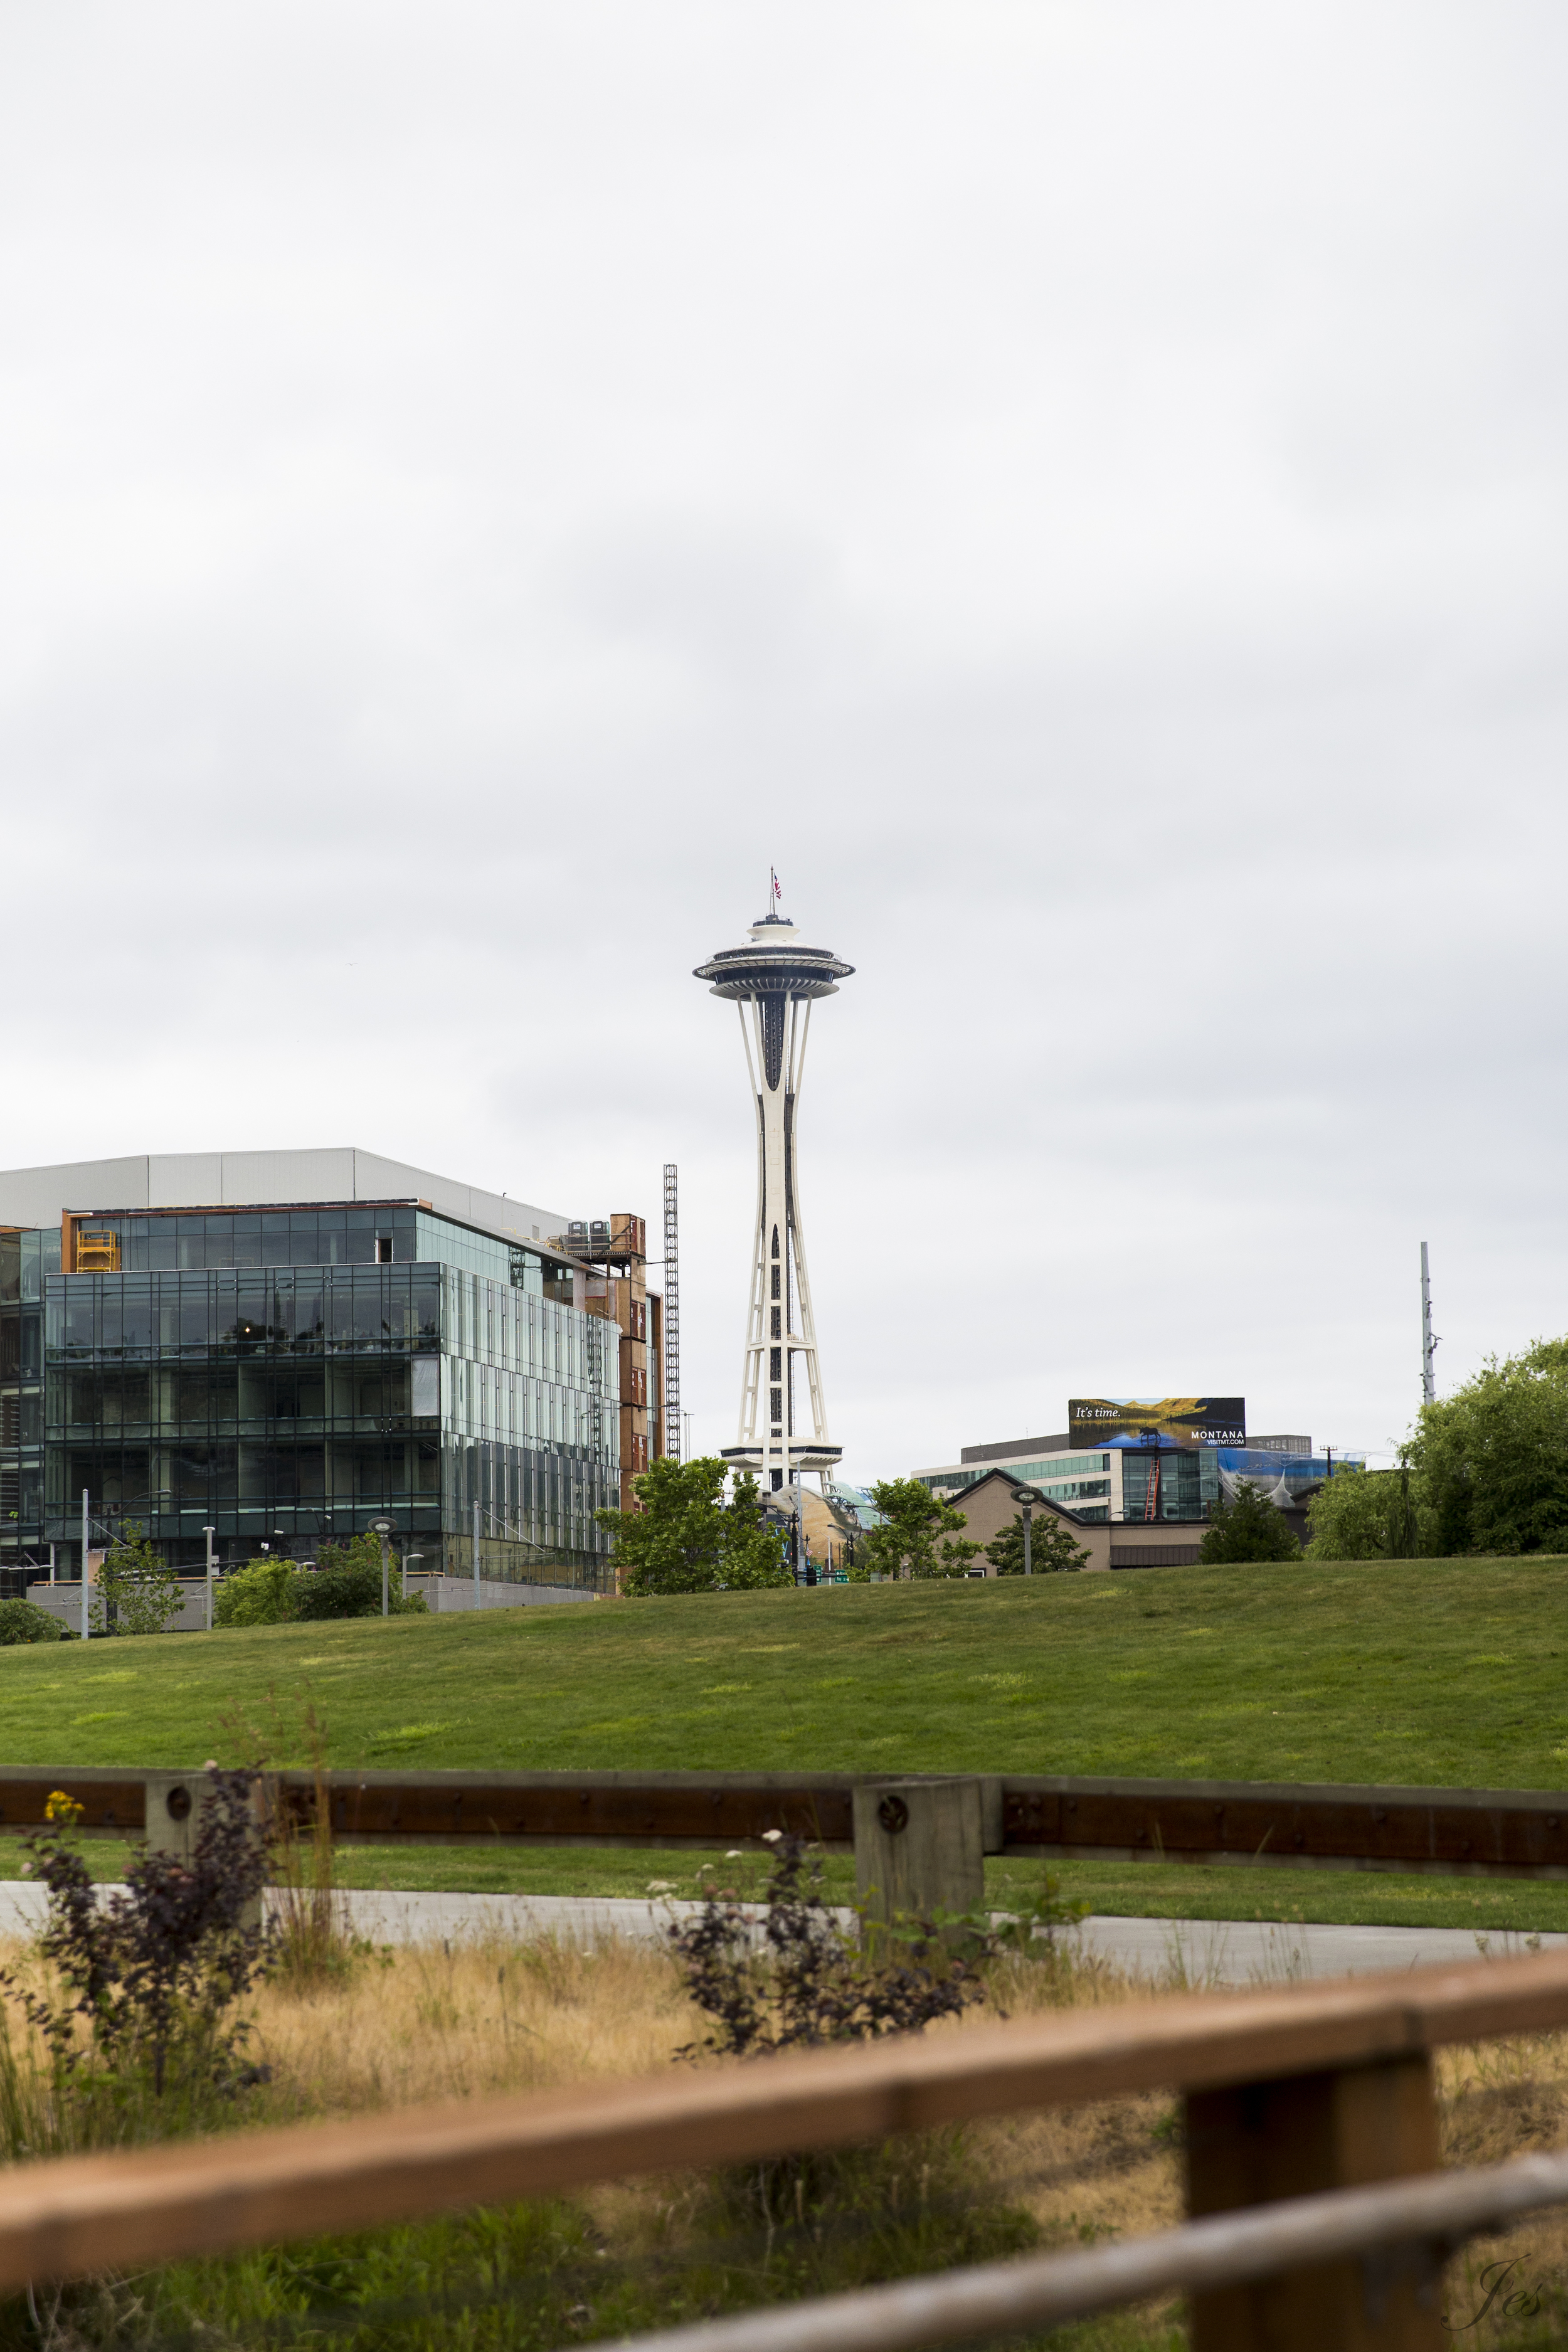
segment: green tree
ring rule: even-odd
[[[1468,1552],[1489,1554],[1568,1550],[1568,1339],[1538,1342],[1521,1355],[1500,1362],[1494,1357],[1453,1396],[1424,1407],[1407,1453],[1415,1505],[1432,1551],[1447,1555]]]
[[[1422,1557],[1423,1546],[1419,1513],[1412,1488],[1410,1465],[1405,1462],[1392,1475],[1387,1498],[1385,1526],[1388,1557],[1398,1559]]]
[[[142,1524],[127,1520],[118,1539],[106,1554],[89,1601],[89,1624],[95,1633],[122,1635],[163,1633],[184,1608],[185,1596],[178,1576],[155,1552]]]
[[[754,1478],[747,1472],[736,1477],[725,1509],[721,1583],[729,1590],[752,1590],[792,1585],[794,1573],[777,1534],[770,1530],[765,1522],[763,1498]]]
[[[1239,1479],[1233,1498],[1222,1492],[1199,1550],[1199,1562],[1228,1564],[1298,1560],[1302,1557],[1300,1544],[1284,1517],[1252,1481]]]
[[[651,1597],[726,1589],[743,1590],[788,1585],[794,1580],[777,1537],[764,1525],[763,1498],[749,1474],[737,1478],[729,1503],[721,1501],[729,1466],[718,1457],[700,1457],[687,1463],[661,1455],[633,1483],[639,1510],[602,1509],[595,1514],[599,1526],[614,1538],[614,1558],[624,1595]]]
[[[874,1573],[889,1578],[906,1574],[918,1580],[960,1577],[983,1549],[980,1544],[961,1535],[966,1524],[963,1515],[913,1477],[875,1483],[868,1491],[882,1522],[866,1532],[857,1542],[855,1562],[849,1572],[853,1580],[865,1581]]]
[[[1319,1561],[1370,1560],[1383,1558],[1413,1556],[1412,1552],[1391,1552],[1391,1541],[1415,1541],[1419,1548],[1418,1528],[1413,1536],[1406,1519],[1415,1517],[1415,1501],[1410,1493],[1407,1472],[1404,1496],[1399,1492],[1399,1473],[1341,1470],[1322,1486],[1307,1504],[1309,1537],[1308,1557]]]
[[[214,1622],[223,1630],[290,1622],[297,1616],[301,1572],[293,1560],[271,1557],[251,1560],[221,1580],[215,1588]]]
[[[1033,1573],[1078,1572],[1091,1557],[1089,1548],[1078,1544],[1068,1523],[1047,1511],[1034,1516],[1030,1538],[1030,1566]],[[984,1549],[998,1577],[1024,1575],[1024,1520],[1021,1513]]]
[[[320,1548],[314,1571],[299,1570],[294,1586],[294,1616],[300,1621],[376,1617],[382,1613],[383,1591],[380,1538],[367,1532],[344,1544],[326,1543]],[[423,1593],[402,1597],[400,1566],[395,1555],[391,1563],[389,1584],[390,1614],[426,1613],[427,1605]]]
[[[48,1612],[22,1598],[0,1599],[0,1647],[54,1642],[67,1637],[67,1629]]]

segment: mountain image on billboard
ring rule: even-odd
[[[1170,1444],[1241,1445],[1246,1444],[1245,1398],[1235,1397],[1177,1396],[1156,1399],[1116,1398],[1072,1399],[1068,1404],[1069,1441],[1074,1447],[1129,1447],[1153,1441]]]

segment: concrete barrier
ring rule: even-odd
[[[406,1580],[409,1593],[423,1592],[433,1613],[449,1613],[466,1611],[595,1601],[599,1596],[594,1591],[565,1586],[480,1580],[477,1591],[472,1579],[440,1575],[413,1575]]]
[[[598,1594],[571,1587],[537,1583],[521,1584],[481,1579],[477,1597],[470,1579],[414,1575],[407,1580],[409,1593],[423,1592],[433,1613],[569,1602],[592,1601]],[[81,1591],[79,1580],[38,1583],[29,1588],[28,1599],[61,1622],[74,1634],[80,1633]],[[205,1579],[181,1579],[184,1606],[166,1630],[176,1632],[205,1630]]]
[[[72,1634],[79,1634],[81,1623],[81,1587],[79,1579],[50,1584],[47,1580],[30,1586],[27,1596],[30,1601],[63,1623]],[[167,1629],[171,1631],[205,1631],[205,1578],[180,1579],[184,1603]]]

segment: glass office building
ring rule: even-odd
[[[471,1572],[477,1514],[484,1575],[609,1586],[608,1548],[593,1514],[619,1501],[620,1355],[616,1328],[584,1308],[584,1271],[549,1245],[502,1237],[412,1202],[353,1202],[285,1208],[133,1211],[66,1217],[63,1226],[0,1235],[0,1569],[63,1547],[73,1575],[86,1490],[94,1545],[128,1520],[140,1522],[172,1563],[199,1561],[211,1527],[220,1560],[250,1559],[264,1546],[301,1559],[387,1515],[426,1571]]]

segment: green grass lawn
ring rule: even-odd
[[[963,1769],[1568,1789],[1568,1561],[1540,1559],[1164,1570],[1105,1577],[828,1589],[292,1627],[0,1651],[0,1765],[190,1764],[264,1754],[276,1763],[306,1761],[305,1708],[314,1706],[333,1765],[374,1767]],[[1078,1863],[1059,1870],[1065,1891],[1121,1912],[1568,1927],[1568,1885]],[[359,1848],[344,1861],[352,1883],[624,1894],[690,1870],[691,1858],[630,1852]],[[999,1895],[1020,1864],[993,1864]]]
[[[1063,1897],[1088,1901],[1097,1913],[1128,1916],[1471,1927],[1479,1930],[1568,1930],[1568,1882],[1478,1880],[1237,1866],[1205,1867],[1091,1862],[1050,1864]],[[721,1853],[590,1847],[531,1849],[481,1844],[471,1847],[351,1845],[338,1849],[338,1875],[349,1888],[643,1898],[654,1888],[693,1895],[705,1864],[725,1885],[739,1878],[749,1891],[763,1883],[763,1856],[748,1853],[741,1871]],[[987,1895],[997,1909],[1022,1902],[1039,1890],[1043,1867],[1038,1862],[993,1857],[986,1864]],[[132,1849],[119,1840],[92,1838],[83,1847],[96,1877],[110,1881],[122,1877]],[[856,1878],[852,1858],[834,1854],[824,1861],[826,1891],[834,1901],[852,1902]],[[0,1835],[0,1880],[17,1878],[26,1859],[19,1838]]]
[[[0,1650],[0,1765],[191,1764],[266,1749],[278,1761],[305,1761],[304,1705],[314,1702],[334,1765],[444,1767],[958,1769],[1568,1788],[1568,1561],[1539,1559],[1168,1570],[1092,1577],[823,1589],[279,1628]]]

